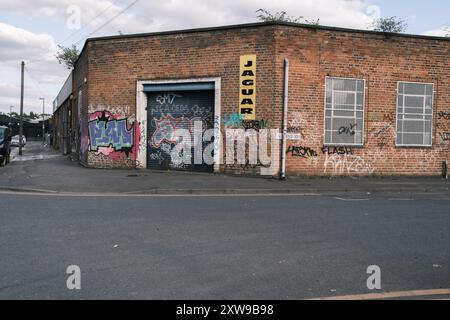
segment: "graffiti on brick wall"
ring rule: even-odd
[[[253,129],[257,131],[261,130],[262,129],[269,129],[270,127],[270,122],[267,120],[264,119],[260,120],[243,120],[241,124],[242,124],[242,127],[246,130]]]
[[[235,113],[229,114],[224,114],[223,116],[223,120],[224,126],[229,128],[232,127],[236,127],[240,126],[240,125],[244,119],[244,116],[236,112]]]
[[[392,112],[388,113],[385,113],[383,116],[383,120],[381,121],[386,122],[387,122],[391,123],[395,121],[395,114]]]
[[[237,129],[226,129],[225,158],[226,169],[237,170],[242,173],[249,171],[255,172],[259,170],[260,174],[265,175],[273,175],[277,172],[279,165],[279,131],[275,129],[263,129],[259,130],[251,129],[247,130],[241,128]]]
[[[318,155],[318,153],[314,150],[309,147],[290,145],[287,150],[287,154],[291,154],[291,156],[296,157],[304,158],[317,157]]]
[[[269,168],[272,166],[269,164],[264,164],[258,159],[256,163],[252,163],[249,159],[246,160],[244,164],[242,164],[238,163],[238,161],[237,156],[234,161],[235,162],[231,164],[227,164],[227,169],[230,170],[238,170],[245,173],[247,171],[254,171],[257,169],[265,168]]]
[[[443,119],[446,120],[450,120],[450,112],[446,112],[442,111],[438,113],[438,118],[439,120]]]
[[[372,129],[371,134],[373,137],[377,138],[381,136],[382,136],[388,132],[388,130],[393,126],[390,124],[385,124],[387,125],[382,125],[381,129],[380,127]]]
[[[445,143],[449,141],[450,141],[450,132],[446,131],[448,130],[448,125],[443,123],[440,123],[436,125],[436,128],[443,131],[439,133],[440,136],[442,141]],[[438,120],[450,120],[450,112],[446,111],[442,111],[438,113]]]
[[[110,116],[107,116],[104,110],[96,119],[89,121],[89,129],[90,147],[92,151],[97,151],[99,147],[112,147],[115,151],[119,151],[129,149],[133,146],[133,124],[129,128],[127,119],[116,119]]]
[[[354,151],[353,148],[347,147],[334,147],[324,146],[321,150],[325,156],[324,165],[324,173],[334,175],[370,175],[375,171],[371,164],[365,161],[363,157],[361,156],[354,155]]]
[[[371,137],[376,138],[377,140],[377,147],[381,150],[382,150],[387,146],[388,142],[388,136],[390,132],[393,128],[392,123],[388,122],[378,122],[374,123],[374,127],[375,126],[370,132]]]
[[[443,141],[450,141],[450,132],[441,132],[440,135]]]
[[[353,155],[353,149],[349,147],[323,147],[321,150],[324,155]]]
[[[371,175],[375,170],[370,163],[365,161],[364,157],[348,154],[331,154],[325,153],[324,170],[324,174],[330,174],[334,176],[339,175]]]
[[[306,119],[306,115],[301,112],[299,112],[295,111],[288,115],[287,132],[287,139],[290,140],[303,140],[305,139],[305,135],[304,131],[305,131],[308,123]]]
[[[127,118],[120,115],[115,115],[108,111],[98,111],[90,114],[88,125],[89,150],[94,152],[98,155],[102,154],[114,160],[122,159],[131,155],[135,160],[137,151],[135,145],[139,145],[140,135],[140,131],[139,124],[135,126],[135,121],[131,121]]]
[[[257,131],[264,129],[270,129],[270,121],[266,119],[256,120],[245,120],[245,116],[236,112],[229,114],[224,114],[223,121],[225,128],[242,128],[246,130],[253,129]]]
[[[297,126],[292,127],[288,126],[286,131],[288,140],[301,140],[305,139],[305,137],[303,131],[304,129],[301,127],[295,127]]]

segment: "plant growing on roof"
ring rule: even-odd
[[[372,24],[369,28],[370,28],[376,31],[386,32],[393,33],[400,33],[405,32],[408,27],[407,23],[403,20],[394,16],[392,17],[375,19]]]
[[[260,21],[267,22],[280,22],[299,23],[303,23],[315,25],[319,25],[319,19],[315,20],[310,20],[306,19],[302,16],[300,16],[296,18],[290,16],[284,11],[280,11],[275,13],[271,13],[271,12],[265,9],[260,8],[255,12],[258,13],[257,17]]]

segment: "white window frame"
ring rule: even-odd
[[[423,82],[405,81],[397,81],[396,96],[396,122],[395,141],[396,147],[401,147],[424,148],[431,148],[433,145],[433,134],[434,126],[433,128],[434,119],[435,91],[435,87],[434,83]],[[432,86],[431,113],[431,122],[430,133],[431,137],[430,144],[406,144],[402,143],[402,144],[398,143],[398,136],[399,108],[398,100],[399,92],[399,88],[400,84],[413,84],[430,85]],[[404,107],[404,100],[405,94],[403,94],[403,109]],[[426,100],[426,95],[423,95],[424,99],[424,105]],[[421,114],[425,117],[426,113]],[[425,112],[425,104],[423,107]],[[425,134],[425,131],[420,133]],[[401,140],[404,142],[404,139]],[[403,135],[403,129],[402,132]]]
[[[364,147],[365,141],[365,117],[366,111],[365,113],[366,105],[365,106],[366,98],[366,79],[360,78],[337,77],[329,76],[325,76],[324,93],[324,99],[323,130],[323,146],[345,146],[360,147]],[[363,126],[361,131],[362,139],[361,143],[325,143],[326,131],[326,110],[327,100],[326,102],[327,89],[326,87],[327,79],[353,80],[358,81],[363,81],[364,85],[363,100],[363,108],[362,112],[363,112],[362,120]],[[357,99],[355,96],[355,107],[354,111],[355,115],[356,120],[356,105]],[[333,111],[332,114],[331,120],[333,117]],[[332,105],[333,107],[333,100]]]

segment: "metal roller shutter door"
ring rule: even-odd
[[[187,129],[191,132],[194,121],[202,121],[203,125],[203,131],[214,127],[214,91],[207,87],[193,87],[191,84],[190,87],[174,87],[169,89],[181,89],[177,91],[161,91],[147,90],[147,111],[148,127],[147,164],[147,168],[163,170],[181,170],[192,171],[213,172],[213,165],[203,164],[194,164],[194,148],[191,149],[192,160],[192,164],[174,164],[171,159],[170,153],[173,147],[179,143],[174,136],[175,129]],[[203,142],[202,146],[202,150],[211,142]]]

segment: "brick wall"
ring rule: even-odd
[[[76,64],[76,66],[73,72],[73,98],[71,102],[71,108],[72,118],[71,131],[72,159],[80,161],[82,165],[87,166],[91,164],[88,161],[88,141],[87,122],[88,108],[89,70],[88,57],[91,44],[87,43],[87,48],[81,54]]]
[[[106,110],[110,116],[127,119],[131,127],[136,118],[136,81],[141,80],[158,80],[221,77],[221,115],[228,115],[238,111],[239,77],[239,56],[246,54],[257,54],[257,119],[269,120],[271,128],[281,128],[283,95],[283,60],[288,57],[290,63],[288,124],[293,133],[299,134],[304,139],[288,141],[287,146],[308,150],[306,158],[287,155],[287,174],[312,175],[440,175],[442,162],[449,158],[449,142],[441,138],[441,133],[450,131],[449,120],[439,116],[439,112],[450,112],[450,42],[448,41],[355,32],[274,25],[261,25],[248,27],[130,37],[103,39],[88,42],[74,76],[74,85],[84,89],[83,98],[83,116],[87,119]],[[340,149],[323,149],[325,76],[338,77],[361,78],[366,80],[364,146]],[[396,89],[397,81],[433,82],[437,93],[434,100],[433,144],[431,148],[401,148],[395,146]],[[85,147],[84,160],[89,166],[108,168],[135,166],[137,148],[124,153],[90,151]],[[220,167],[222,171],[258,173],[258,168]],[[82,83],[83,75],[88,75],[86,84]],[[85,138],[89,135],[86,129]],[[345,155],[338,154],[345,151]]]
[[[257,54],[257,116],[271,121],[276,114],[275,100],[273,94],[275,83],[273,75],[274,53],[274,26],[262,27],[189,33],[95,41],[90,43],[89,52],[89,113],[106,110],[132,122],[136,114],[136,80],[156,80],[221,77],[221,115],[237,112],[239,103],[239,55]],[[89,165],[97,167],[133,167],[133,155],[124,157],[119,154],[112,160],[110,156],[89,151]]]
[[[306,158],[287,155],[287,171],[291,174],[314,175],[440,175],[443,161],[449,159],[449,141],[442,140],[441,133],[450,131],[450,121],[439,116],[439,112],[450,112],[450,41],[445,41],[375,34],[320,30],[289,27],[279,27],[276,32],[278,45],[277,58],[277,70],[281,70],[284,57],[290,59],[289,108],[288,122],[295,126],[302,126],[303,141],[288,141],[288,145],[304,148],[301,153],[308,150]],[[364,146],[360,147],[347,148],[348,155],[334,154],[334,149],[323,150],[324,132],[324,93],[326,76],[335,77],[362,78],[366,80]],[[433,124],[433,146],[429,148],[395,147],[396,123],[397,81],[434,83],[435,89]],[[341,148],[338,153],[345,152]]]

